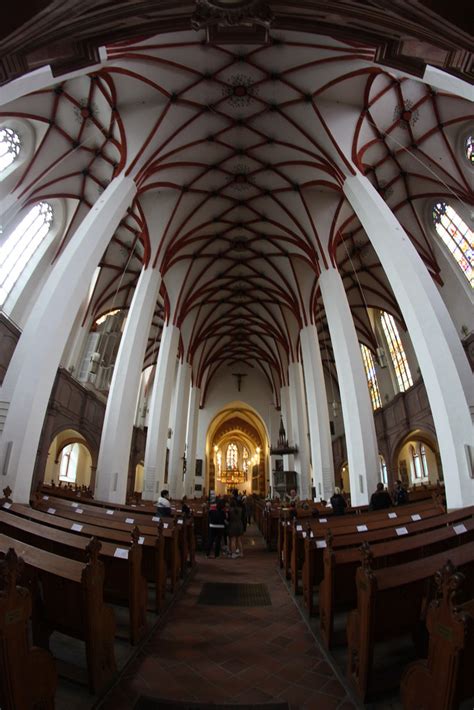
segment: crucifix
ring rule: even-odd
[[[233,376],[237,378],[237,384],[238,390],[240,393],[241,389],[242,378],[246,376],[246,373],[233,373]]]

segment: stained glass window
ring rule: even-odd
[[[453,255],[470,284],[474,289],[474,233],[449,204],[443,202],[435,203],[433,210],[433,219],[437,233]]]
[[[20,223],[7,239],[0,249],[0,306],[4,303],[10,292],[30,259],[49,231],[53,220],[53,211],[51,205],[45,202],[41,202],[32,207]]]
[[[21,149],[21,143],[18,134],[10,128],[5,127],[0,129],[0,173],[12,164],[19,154]]]
[[[234,443],[230,443],[228,446],[226,456],[226,464],[227,470],[237,470],[238,452],[237,445]]]
[[[474,136],[470,135],[469,135],[466,140],[465,145],[466,156],[469,162],[473,165],[474,165]]]
[[[413,383],[413,381],[405,353],[395,321],[392,315],[384,311],[380,311],[381,321],[384,334],[387,342],[393,365],[399,389],[402,392],[407,390]]]
[[[242,468],[245,473],[247,473],[249,468],[249,452],[247,448],[243,446],[242,457]]]
[[[360,344],[361,353],[367,378],[369,391],[372,403],[373,409],[376,410],[382,406],[382,403],[376,374],[374,357],[369,348],[363,344]]]

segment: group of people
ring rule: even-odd
[[[246,495],[234,490],[231,495],[221,498],[211,495],[208,514],[209,525],[206,555],[209,558],[213,557],[218,558],[221,553],[233,559],[243,556],[243,535],[247,526],[251,521],[251,508]]]
[[[386,509],[396,505],[402,505],[408,503],[408,492],[399,479],[397,481],[392,495],[386,490],[383,483],[379,482],[376,487],[376,491],[372,495],[370,500],[369,509],[374,511]],[[347,507],[347,502],[340,488],[336,487],[330,501],[333,511],[335,515],[343,515]]]

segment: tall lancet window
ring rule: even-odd
[[[402,343],[400,337],[398,329],[393,316],[384,311],[381,311],[381,322],[383,330],[388,346],[399,389],[401,392],[406,391],[409,387],[413,385],[413,380]]]
[[[247,474],[249,469],[249,453],[248,449],[244,446],[242,450],[242,467],[243,471]]]
[[[360,344],[361,353],[367,378],[369,391],[374,411],[382,407],[382,403],[376,374],[374,357],[369,348],[363,344]]]
[[[12,164],[19,154],[21,149],[21,142],[17,133],[9,127],[0,128],[0,173]]]
[[[230,443],[227,448],[226,459],[226,466],[227,470],[237,470],[238,456],[238,451],[236,443]]]
[[[442,202],[437,202],[433,209],[433,219],[436,231],[439,236],[452,254],[454,258],[473,289],[474,287],[474,233],[449,204]]]
[[[49,231],[53,220],[53,209],[49,203],[41,202],[32,207],[27,214],[6,240],[0,249],[0,307],[4,302],[30,259]]]

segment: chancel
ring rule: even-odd
[[[185,0],[84,3],[45,1],[27,8],[12,3],[0,31],[0,581],[0,707],[5,708],[148,708],[264,705],[274,708],[375,707],[448,710],[473,705],[474,621],[474,221],[473,48],[462,3],[401,2],[346,0]]]

